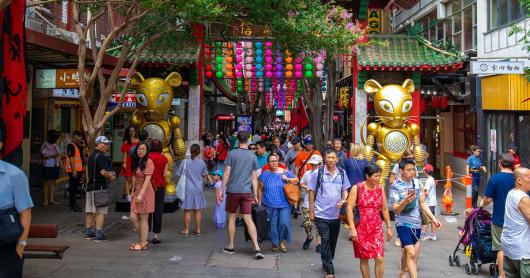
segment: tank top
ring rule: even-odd
[[[517,189],[512,189],[507,196],[505,208],[504,226],[501,239],[505,257],[506,256],[512,260],[530,259],[530,226],[521,212],[518,207],[519,203],[523,198],[528,197],[527,193]]]

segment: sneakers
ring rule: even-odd
[[[85,237],[83,237],[87,240],[94,239],[96,236],[94,232],[90,233],[86,234],[85,232]]]
[[[399,238],[396,238],[395,242],[394,243],[395,246],[397,247],[401,247],[401,242]]]
[[[437,240],[437,238],[436,234],[431,234],[431,236],[429,238],[430,240],[435,241]]]
[[[235,250],[232,248],[224,248],[223,251],[224,253],[229,254],[231,255],[235,253]]]
[[[260,260],[264,258],[264,256],[259,249],[257,252],[256,250],[254,257],[256,260]]]
[[[102,235],[99,237],[95,237],[94,241],[97,242],[108,241],[109,239],[106,235]]]
[[[306,238],[306,239],[303,245],[303,250],[305,250],[309,248],[311,241],[312,243],[313,238]]]

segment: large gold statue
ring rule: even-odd
[[[166,184],[166,194],[171,195],[176,194],[175,185],[172,179],[173,173],[173,161],[183,159],[185,155],[185,144],[181,133],[179,129],[181,123],[179,117],[169,114],[169,110],[171,106],[173,97],[173,91],[172,87],[177,87],[181,85],[182,79],[178,73],[174,72],[168,75],[165,80],[158,78],[150,78],[146,79],[138,72],[132,77],[131,84],[135,87],[136,93],[136,100],[137,108],[130,120],[131,124],[139,129],[142,129],[148,132],[150,138],[154,138],[159,139],[162,143],[163,149],[162,153],[168,158],[168,170],[165,174]]]
[[[413,151],[416,161],[419,166],[423,165],[424,155],[420,143],[420,130],[418,125],[414,123],[407,123],[412,109],[412,98],[411,93],[414,92],[414,84],[412,80],[408,79],[401,85],[390,85],[382,86],[376,81],[371,79],[365,82],[364,88],[367,94],[373,97],[377,118],[376,122],[370,123],[367,127],[367,137],[365,143],[363,134],[361,137],[365,146],[363,152],[366,159],[370,162],[376,153],[377,157],[376,164],[380,166],[382,170],[381,177],[381,185],[385,185],[385,180],[388,176],[390,172],[390,165],[392,161],[396,162],[401,160],[403,152],[413,144]],[[378,151],[374,151],[374,143],[377,144]]]

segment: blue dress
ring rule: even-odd
[[[224,228],[226,220],[226,213],[225,209],[226,203],[226,198],[223,198],[223,200],[220,205],[216,205],[214,211],[214,216],[213,218],[215,227],[218,229]],[[216,182],[215,187],[216,189],[221,190],[222,186],[222,180],[220,180]],[[224,193],[226,197],[226,188]]]
[[[187,159],[180,164],[178,169],[175,175],[179,176],[186,175],[185,196],[181,207],[182,209],[197,210],[201,209],[206,208],[206,202],[205,197],[203,191],[203,177],[208,175],[207,167],[205,161],[199,158],[193,159]],[[186,173],[184,173],[184,163],[186,163]]]

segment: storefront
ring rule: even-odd
[[[487,139],[483,141],[484,157],[487,162],[487,166],[490,173],[496,171],[499,154],[505,151],[508,144],[514,144],[518,147],[517,151],[521,158],[521,165],[525,167],[530,167],[530,82],[526,79],[524,75],[512,74],[499,75],[491,76],[481,78],[482,90],[482,108],[484,113],[483,124],[485,126],[482,137]]]

